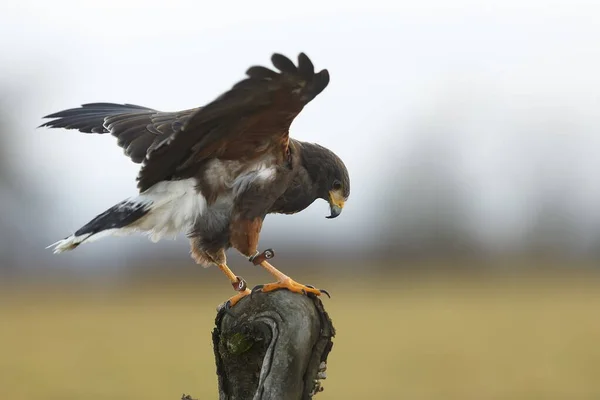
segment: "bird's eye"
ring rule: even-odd
[[[333,183],[332,188],[333,190],[337,190],[341,189],[342,185],[340,181],[336,180]]]

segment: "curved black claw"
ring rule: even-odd
[[[254,286],[251,291],[250,295],[252,298],[252,295],[256,292],[261,290],[264,286],[264,284],[261,284]]]
[[[331,297],[328,291],[323,289],[317,289],[318,290],[322,293],[326,294],[329,297],[327,298],[331,298]],[[314,286],[310,285],[304,285],[307,287],[311,289],[316,289]]]
[[[216,307],[217,312],[221,312],[222,311],[226,313],[230,313],[232,308],[231,305],[230,300],[225,301],[227,302],[222,303]]]
[[[233,307],[231,305],[231,301],[229,300],[227,300],[223,305],[217,308],[217,311],[220,312],[222,312],[221,311],[230,316],[235,317],[235,315],[233,311]]]

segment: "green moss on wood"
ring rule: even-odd
[[[253,341],[245,335],[241,333],[235,333],[228,339],[226,344],[228,352],[233,355],[239,355],[244,353],[250,349],[253,345]]]

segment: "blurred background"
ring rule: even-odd
[[[132,103],[171,112],[206,104],[239,80],[250,65],[269,65],[273,51],[292,56],[304,50],[319,69],[330,69],[331,85],[293,122],[292,137],[330,147],[346,162],[352,181],[352,194],[341,218],[326,221],[327,205],[322,200],[296,216],[268,216],[261,237],[261,247],[276,249],[274,265],[301,281],[328,289],[334,297],[324,302],[338,331],[322,398],[493,399],[600,398],[600,179],[600,73],[600,7],[595,1],[371,1],[235,2],[108,0],[102,2],[25,0],[3,2],[0,12],[0,399],[177,399],[183,391],[201,399],[216,398],[216,378],[210,339],[216,306],[234,293],[218,269],[203,269],[193,264],[185,237],[153,244],[143,237],[109,238],[56,257],[44,247],[66,236],[118,201],[135,194],[137,170],[109,135],[85,135],[75,131],[36,129],[44,115],[90,102]],[[253,286],[271,278],[232,252],[229,266]]]

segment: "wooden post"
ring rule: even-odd
[[[320,300],[314,296],[306,296],[282,290],[268,293],[257,292],[243,299],[231,310],[219,310],[216,319],[216,326],[213,332],[213,343],[216,362],[220,400],[300,400],[311,399],[313,395],[323,390],[320,379],[325,379],[326,360],[333,345],[331,340],[335,333],[332,323]]]

